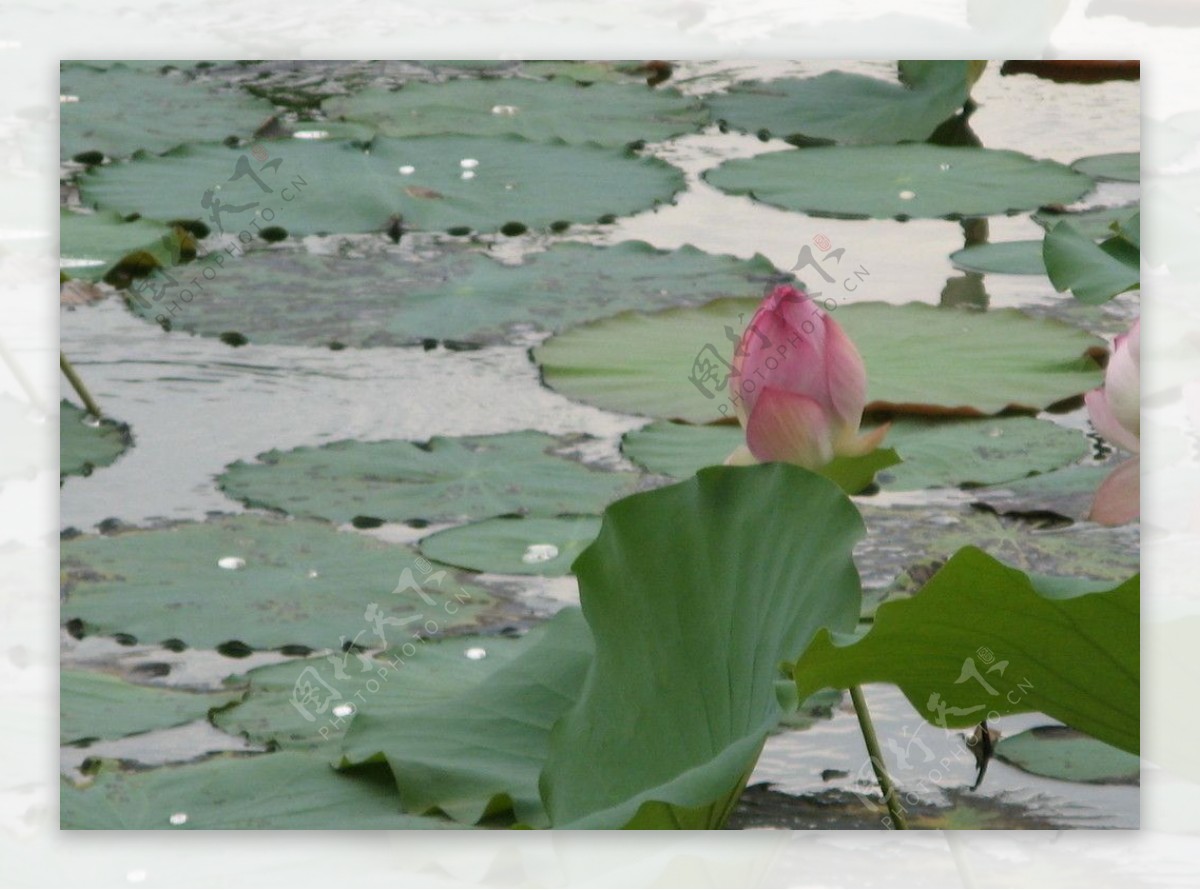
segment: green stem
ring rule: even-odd
[[[907,829],[896,794],[895,788],[887,772],[877,737],[861,687],[852,685],[849,691],[873,768],[892,821],[892,827],[897,830]]]
[[[102,412],[85,385],[64,353],[60,352],[60,368],[82,401],[88,413],[98,419],[102,418]]]

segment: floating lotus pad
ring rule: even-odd
[[[96,421],[84,410],[63,399],[60,405],[60,478],[71,475],[88,476],[97,468],[110,465],[134,443],[128,426],[109,419]]]
[[[870,532],[864,547],[878,547],[877,553],[857,553],[861,573],[895,578],[898,569],[896,553],[903,553],[909,565],[944,561],[963,547],[972,546],[1026,573],[1091,579],[1101,582],[1119,582],[1139,571],[1139,531],[1136,525],[1112,528],[1089,524],[1066,525],[1048,528],[1020,517],[999,516],[987,509],[954,509],[930,507],[875,506],[866,498],[859,505]]]
[[[1140,778],[1140,758],[1064,726],[1041,726],[1001,739],[996,746],[996,755],[999,759],[1031,774],[1060,780],[1098,784],[1137,784]]]
[[[572,517],[537,517],[527,518],[501,517],[438,532],[422,540],[419,548],[431,559],[470,570],[504,574],[569,575],[572,562],[595,538],[600,528],[599,516],[577,516]]]
[[[1042,243],[1039,239],[1027,241],[997,242],[970,246],[952,253],[949,257],[956,267],[969,271],[992,274],[1045,275],[1046,269],[1042,257]]]
[[[61,209],[60,214],[60,270],[69,277],[94,281],[103,279],[123,259],[133,254],[146,253],[160,266],[170,266],[179,252],[178,233],[165,224],[139,218],[128,222],[119,214],[112,212],[87,214]]]
[[[651,89],[645,86],[598,83],[584,88],[569,78],[550,81],[512,78],[458,79],[447,83],[409,83],[396,90],[368,89],[350,96],[327,99],[322,109],[332,118],[367,124],[384,136],[402,138],[448,134],[480,136],[516,135],[536,141],[560,140],[567,143],[621,146],[638,140],[657,141],[697,130],[707,122],[709,112],[697,101],[670,89]]]
[[[69,830],[310,829],[439,829],[461,827],[442,819],[408,816],[397,810],[394,787],[385,769],[377,768],[350,775],[336,773],[323,756],[301,752],[284,752],[246,757],[222,755],[199,763],[127,772],[105,762],[90,787],[78,787],[63,779],[60,792],[60,828]]]
[[[360,516],[392,521],[480,519],[513,513],[540,516],[601,510],[606,504],[634,490],[637,474],[593,470],[577,462],[551,453],[568,445],[568,441],[537,432],[525,431],[497,435],[459,438],[435,437],[425,444],[406,441],[359,442],[343,441],[320,447],[262,454],[258,464],[234,463],[218,479],[225,493],[250,505],[345,523]]]
[[[114,739],[203,719],[209,711],[241,698],[242,692],[197,693],[160,686],[137,685],[110,675],[64,669],[60,675],[60,741],[66,743],[97,739]]]
[[[1086,352],[1103,348],[1103,341],[1058,321],[1032,318],[1016,310],[973,311],[914,303],[898,306],[876,303],[859,303],[836,309],[833,316],[857,345],[867,366],[870,407],[924,413],[993,414],[1010,407],[1033,411],[1099,386],[1103,374]],[[533,351],[547,385],[569,397],[613,411],[704,423],[735,416],[725,380],[735,344],[759,303],[751,300],[719,300],[698,308],[670,309],[652,314],[628,312],[555,335]]]
[[[729,161],[703,175],[710,184],[733,195],[748,195],[767,204],[813,215],[846,218],[959,218],[1010,213],[1055,203],[1070,204],[1092,189],[1092,179],[1054,161],[1036,160],[1017,152],[967,147],[946,147],[924,144],[887,146],[829,147],[782,151]]]
[[[260,144],[261,162],[249,150],[216,144],[191,144],[164,155],[91,170],[80,178],[82,200],[102,207],[162,219],[203,219],[216,231],[255,233],[255,227],[278,226],[293,234],[382,232],[397,214],[407,229],[495,231],[510,222],[541,229],[557,221],[593,222],[606,215],[629,215],[668,200],[684,186],[683,173],[662,161],[604,147],[529,142],[520,138],[439,136],[404,139],[375,139],[367,152],[361,144],[346,141],[288,140]],[[219,224],[213,217],[213,198],[220,200]]]
[[[1086,457],[1087,445],[1084,435],[1047,421],[1024,417],[1001,417],[981,420],[934,421],[904,418],[894,420],[883,444],[895,449],[904,462],[881,470],[875,480],[884,490],[909,490],[933,487],[994,484],[1056,469]],[[740,426],[720,425],[703,426],[658,422],[625,435],[621,448],[627,457],[650,471],[684,478],[702,467],[719,464],[745,439]]]
[[[234,330],[256,343],[320,345],[336,342],[350,346],[393,346],[417,344],[427,338],[477,342],[504,340],[516,328],[558,329],[627,309],[701,303],[720,296],[760,296],[771,283],[785,278],[761,255],[749,260],[708,254],[688,246],[672,251],[657,250],[642,242],[627,242],[604,248],[573,242],[559,243],[517,265],[507,264],[472,246],[417,243],[410,239],[396,248],[369,250],[362,256],[315,256],[299,250],[262,249],[223,264],[194,299],[172,317],[172,327],[213,336]],[[135,311],[151,320],[164,311],[161,303],[133,303]]]
[[[975,494],[979,501],[1001,512],[1023,514],[1055,513],[1070,518],[1083,520],[1090,511],[1097,489],[1114,468],[1115,464],[1108,466],[1079,465],[1067,467],[1031,478],[1010,481],[982,489]]]
[[[631,83],[646,84],[648,75],[651,74],[651,66],[644,61],[558,60],[527,60],[520,63],[520,69],[523,74],[554,79],[565,78],[582,84],[601,83]]]
[[[1122,182],[1140,182],[1140,152],[1123,152],[1098,155],[1081,158],[1071,164],[1072,168],[1095,179]]]
[[[386,617],[385,632],[400,626],[427,633],[426,621],[434,621],[438,633],[480,626],[497,603],[494,596],[452,574],[443,575],[409,548],[385,544],[360,534],[336,531],[324,523],[243,515],[109,535],[75,537],[61,543],[61,569],[65,600],[60,611],[64,621],[79,621],[86,633],[127,634],[146,644],[176,639],[198,648],[215,648],[232,640],[260,650],[291,645],[339,650],[346,641],[377,645],[376,614]],[[419,590],[405,580],[421,583]]]
[[[211,86],[185,78],[181,73],[153,73],[116,62],[102,71],[89,63],[65,62],[60,71],[60,93],[72,99],[60,103],[61,158],[72,158],[94,151],[110,158],[124,158],[139,150],[157,153],[191,142],[219,140],[228,136],[248,137],[276,111],[272,104],[239,91],[219,91]],[[148,63],[157,68],[168,63]]]
[[[394,648],[375,656],[339,652],[331,656],[298,659],[257,668],[229,683],[250,686],[239,703],[214,713],[211,721],[221,730],[244,736],[256,744],[268,744],[284,748],[339,747],[349,725],[361,715],[398,715],[456,696],[508,664],[528,647],[526,640],[495,636],[413,641],[399,628],[391,641]],[[535,630],[528,636],[536,637],[542,632]]]
[[[834,70],[811,78],[735,84],[728,92],[707,99],[714,116],[732,127],[747,131],[766,133],[798,142],[828,141],[846,144],[878,144],[925,140],[969,98],[970,61],[934,61],[930,62],[899,62],[899,72],[905,83]]]

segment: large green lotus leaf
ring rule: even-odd
[[[1102,303],[1123,292],[1138,287],[1140,282],[1140,250],[1138,244],[1139,213],[1124,223],[1132,229],[1131,240],[1121,235],[1115,235],[1098,244],[1074,229],[1069,222],[1061,222],[1046,234],[1043,244],[1043,258],[1045,267],[1056,290],[1061,291],[1070,290],[1076,299],[1089,304]]]
[[[705,469],[685,482],[626,498],[607,508],[600,536],[574,563],[583,611],[595,640],[596,653],[577,701],[555,727],[540,787],[555,828],[709,828],[722,826],[743,787],[765,739],[782,715],[775,688],[781,661],[801,652],[820,627],[849,630],[857,619],[861,597],[851,549],[864,530],[858,512],[836,485],[796,466],[772,464],[753,467]]]
[[[562,516],[558,517],[499,517],[446,530],[426,537],[420,543],[420,550],[430,558],[446,564],[476,571],[517,575],[532,574],[553,576],[569,574],[572,562],[595,538],[600,526],[599,516]]]
[[[1031,275],[1046,274],[1046,269],[1042,257],[1042,242],[1038,240],[986,243],[963,248],[951,254],[950,258],[956,267],[969,271],[984,273]]]
[[[82,199],[99,207],[161,219],[203,219],[214,229],[253,237],[256,227],[279,226],[291,234],[383,232],[394,215],[401,216],[406,229],[494,231],[511,222],[530,228],[545,228],[558,221],[593,222],[603,217],[628,215],[667,200],[684,185],[683,174],[661,160],[601,146],[530,142],[516,137],[433,136],[408,139],[375,139],[368,150],[356,142],[295,139],[262,144],[271,157],[261,163],[243,149],[216,144],[192,144],[163,155],[94,169],[80,177]],[[212,216],[214,198],[220,201],[218,226]],[[249,172],[237,177],[240,158]],[[211,189],[208,208],[201,203]]]
[[[1130,753],[1113,747],[1067,727],[1059,726],[1043,726],[1033,728],[1000,740],[995,747],[996,756],[1003,761],[1032,774],[1066,781],[1100,784],[1137,784],[1140,777],[1140,758]]]
[[[63,778],[60,791],[60,828],[69,830],[306,829],[442,829],[459,827],[445,820],[405,815],[399,809],[391,781],[383,769],[370,769],[347,775],[334,772],[326,757],[300,752],[285,752],[247,757],[218,756],[199,763],[128,772],[105,762],[89,787],[78,787]]]
[[[73,98],[60,103],[61,158],[74,158],[86,152],[99,152],[110,158],[125,158],[139,149],[157,153],[188,142],[221,140],[229,136],[248,137],[275,112],[273,104],[238,91],[222,91],[188,79],[178,73],[151,73],[116,64],[102,71],[87,63],[64,63],[60,75],[60,94]]]
[[[496,435],[458,438],[436,437],[425,443],[405,441],[362,442],[345,440],[316,448],[305,447],[286,452],[272,451],[259,456],[260,463],[234,462],[218,479],[226,494],[249,505],[278,510],[294,515],[319,517],[342,523],[361,517],[391,521],[480,519],[515,513],[538,516],[595,511],[634,488],[636,474],[593,470],[577,462],[551,453],[568,442],[539,432],[525,431]]]
[[[967,547],[957,553],[915,597],[881,604],[869,632],[857,638],[819,633],[794,666],[800,697],[822,688],[843,688],[869,682],[895,683],[927,721],[946,727],[970,727],[989,715],[1042,712],[1100,740],[1135,754],[1139,749],[1139,575],[1119,584],[1027,575],[996,560],[977,548]]]
[[[159,686],[136,685],[110,675],[64,669],[60,675],[60,739],[63,744],[89,739],[114,739],[203,719],[211,709],[225,705],[241,697],[241,692],[215,693],[196,693]]]
[[[213,713],[211,722],[227,732],[242,734],[252,742],[284,748],[309,748],[338,746],[360,709],[387,716],[420,708],[459,694],[465,688],[472,687],[521,654],[526,648],[525,640],[500,636],[435,639],[413,639],[400,628],[387,651],[372,656],[342,652],[261,667],[226,682],[249,687],[240,703]],[[377,644],[377,637],[366,642]]]
[[[383,626],[412,624],[411,634],[433,620],[439,631],[477,626],[496,603],[494,596],[453,576],[440,575],[410,548],[385,544],[357,533],[339,532],[320,522],[241,515],[194,523],[182,523],[151,530],[127,530],[114,535],[79,536],[61,543],[62,582],[66,598],[60,610],[64,621],[80,621],[87,632],[128,634],[143,642],[178,640],[197,648],[213,648],[231,641],[262,649],[289,646],[340,649],[346,641],[378,645],[374,614],[388,619]],[[224,568],[218,563],[239,559],[246,563],[240,568]],[[406,569],[411,580],[431,582],[421,588],[405,583]],[[431,573],[413,574],[412,566],[427,567]]]
[[[143,218],[127,222],[118,214],[112,212],[87,214],[61,209],[60,214],[60,270],[70,277],[94,281],[103,279],[122,259],[139,252],[149,253],[159,265],[166,266],[171,264],[177,252],[175,237],[172,228]]]
[[[896,450],[903,463],[883,469],[876,476],[876,481],[884,490],[906,490],[945,486],[994,484],[1052,470],[1086,456],[1086,440],[1082,435],[1049,422],[1026,417],[1002,417],[983,420],[934,421],[905,418],[893,420],[884,444]],[[740,427],[727,425],[696,426],[658,421],[624,436],[621,449],[627,457],[652,472],[683,478],[706,466],[720,464],[745,439]]]
[[[1058,321],[1031,318],[1014,309],[983,312],[913,303],[900,306],[861,302],[836,309],[833,317],[857,344],[868,372],[868,396],[872,408],[928,413],[991,414],[1007,408],[1040,409],[1100,385],[1102,373],[1085,351],[1104,347],[1101,340]],[[557,334],[533,351],[547,385],[565,395],[609,410],[700,423],[734,417],[726,381],[734,347],[729,335],[738,339],[758,304],[751,300],[719,300],[698,308],[670,309],[652,314],[629,312]]]
[[[715,187],[734,195],[748,195],[767,204],[812,215],[848,218],[958,218],[1010,213],[1055,203],[1070,204],[1093,188],[1093,180],[1057,162],[1033,159],[1018,152],[967,147],[943,147],[925,143],[888,146],[823,147],[775,152],[729,161],[703,175]]]
[[[568,78],[545,81],[508,78],[459,79],[446,83],[409,83],[397,90],[369,89],[356,94],[327,100],[322,108],[330,117],[368,124],[385,136],[400,138],[448,134],[488,136],[517,135],[536,141],[560,140],[567,143],[621,146],[638,140],[659,141],[698,129],[707,122],[708,112],[702,105],[674,90],[604,83],[583,87]]]
[[[766,133],[798,143],[821,141],[849,144],[873,144],[924,141],[964,104],[969,94],[969,61],[900,62],[903,83],[835,70],[810,78],[736,84],[727,92],[707,100],[714,116],[730,126],[747,131]]]
[[[86,411],[63,399],[60,406],[60,478],[71,475],[88,476],[97,468],[110,465],[133,444],[133,438],[128,426],[106,418],[97,423]]]
[[[465,824],[509,810],[524,825],[543,826],[548,822],[539,796],[538,779],[546,758],[552,725],[577,700],[592,653],[591,634],[578,609],[568,608],[523,640],[521,655],[475,682],[416,708],[391,709],[366,703],[346,734],[342,766],[386,761],[394,775],[405,811],[418,814],[438,810]]]
[[[1139,205],[1134,204],[1117,207],[1104,207],[1072,212],[1043,209],[1032,215],[1031,219],[1047,231],[1054,229],[1059,222],[1069,222],[1074,229],[1086,237],[1097,240],[1111,237],[1119,227],[1133,216],[1139,213]]]
[[[1071,164],[1073,168],[1095,179],[1124,182],[1140,182],[1140,152],[1119,152],[1085,157],[1077,160]]]
[[[427,338],[477,342],[502,341],[515,330],[555,330],[627,309],[701,303],[722,296],[759,296],[769,283],[782,279],[770,262],[760,256],[748,260],[712,255],[687,246],[671,251],[656,250],[643,242],[625,242],[607,248],[567,241],[531,256],[519,265],[507,264],[475,248],[421,245],[349,256],[316,256],[300,250],[264,249],[226,263],[204,286],[204,290],[172,316],[172,327],[214,336],[235,330],[253,342],[312,345],[387,346],[411,345]],[[160,303],[135,304],[135,311],[152,320],[164,310]]]

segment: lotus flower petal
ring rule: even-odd
[[[826,411],[817,402],[805,396],[768,386],[761,393],[750,416],[746,431],[748,447],[758,461],[782,461],[795,464],[811,469],[819,469],[834,458],[833,433]]]
[[[1140,437],[1140,321],[1134,323],[1127,334],[1120,336],[1115,340],[1113,350],[1106,372],[1104,388],[1110,410],[1118,423],[1135,437]]]

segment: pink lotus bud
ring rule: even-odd
[[[1137,454],[1140,449],[1140,319],[1131,326],[1128,333],[1116,338],[1106,371],[1104,386],[1086,394],[1085,400],[1093,425],[1098,433],[1116,447]],[[1097,491],[1089,518],[1106,525],[1120,525],[1137,518],[1140,512],[1140,461],[1136,457],[1119,465],[1105,480]]]
[[[1133,324],[1128,333],[1116,338],[1106,372],[1104,386],[1086,394],[1085,401],[1096,432],[1115,446],[1132,453],[1138,453],[1140,446],[1140,319]]]
[[[839,326],[803,293],[785,284],[774,289],[756,311],[735,352],[730,383],[731,398],[746,433],[748,452],[739,449],[727,462],[784,461],[817,470],[837,457],[864,455],[875,449],[886,434],[887,425],[859,436],[859,429],[866,400],[866,371],[859,352]]]

